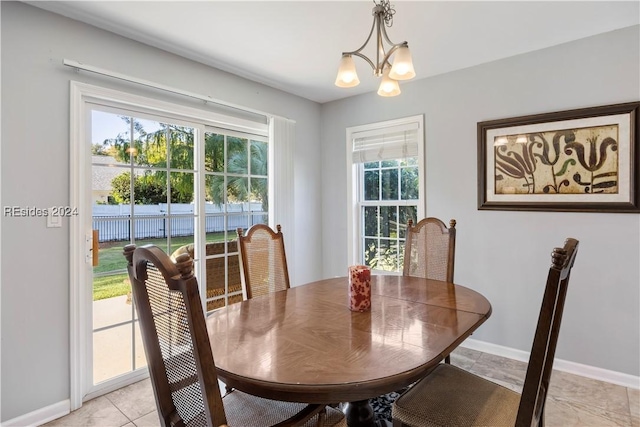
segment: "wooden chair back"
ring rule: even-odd
[[[406,235],[403,270],[403,276],[411,276],[443,281],[453,282],[454,276],[455,246],[456,231],[455,227],[456,221],[451,218],[449,229],[439,218],[428,217],[423,219],[413,226],[413,222],[409,219]]]
[[[135,303],[139,318],[141,331],[159,416],[162,427],[178,426],[219,426],[227,423],[223,406],[197,282],[193,274],[193,261],[188,254],[178,255],[175,265],[160,248],[150,245],[139,247],[127,245],[124,250]]]
[[[238,249],[240,254],[241,276],[243,287],[243,294],[246,299],[276,291],[289,289],[290,286],[283,235],[279,224],[275,233],[269,226],[263,224],[256,224],[248,229],[245,236],[241,227],[237,229],[238,239]]]
[[[578,240],[569,237],[562,248],[555,248],[552,253],[552,264],[549,271],[538,321],[526,374],[516,420],[516,427],[525,426],[540,425],[543,419],[544,409],[560,327],[570,275],[578,249]]]

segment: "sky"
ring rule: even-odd
[[[92,144],[102,144],[105,139],[115,138],[120,133],[128,133],[129,126],[119,115],[92,109],[91,138]],[[142,123],[145,130],[149,132],[156,130],[159,128],[158,122],[144,119],[135,119]]]

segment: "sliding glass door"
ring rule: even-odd
[[[164,119],[144,117],[125,111],[96,106],[91,112],[92,174],[91,204],[93,238],[97,239],[98,257],[93,267],[92,288],[92,321],[91,357],[86,358],[90,365],[87,371],[92,376],[91,389],[98,389],[114,381],[119,382],[146,373],[146,361],[122,248],[130,242],[137,245],[154,244],[169,254],[194,246],[194,234],[198,232],[197,209],[197,196],[195,190],[194,146],[196,131],[194,126]]]

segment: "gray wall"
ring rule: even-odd
[[[418,114],[425,114],[427,216],[458,220],[455,282],[471,287],[487,296],[493,307],[492,317],[473,335],[475,339],[526,351],[530,349],[552,247],[561,245],[565,237],[575,237],[582,242],[572,277],[557,354],[559,358],[633,375],[639,375],[640,303],[640,216],[636,214],[477,211],[477,153],[476,124],[480,121],[640,100],[640,44],[639,26],[625,29],[482,65],[401,85],[402,95],[389,99],[367,94],[322,105],[323,222],[324,238],[323,254],[324,276],[345,275],[347,259],[346,246],[345,127]]]
[[[320,106],[315,103],[208,67],[66,18],[21,3],[1,2],[2,122],[1,190],[3,206],[31,206],[44,207],[69,204],[69,80],[75,80],[152,96],[157,93],[86,73],[79,73],[61,64],[64,57],[78,61],[290,118],[297,121],[294,161],[296,225],[295,236],[296,262],[290,264],[298,284],[321,278],[320,248],[321,234],[317,226],[320,222],[320,125]],[[43,218],[3,218],[1,274],[2,395],[1,412],[4,421],[69,398],[69,229],[66,221],[63,228],[47,229]],[[177,97],[176,102],[189,103]],[[289,237],[295,232],[285,232]]]

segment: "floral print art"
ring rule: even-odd
[[[495,194],[617,194],[619,190],[619,162],[618,149],[619,131],[618,124],[532,133],[521,135],[505,135],[494,137],[495,180]]]

